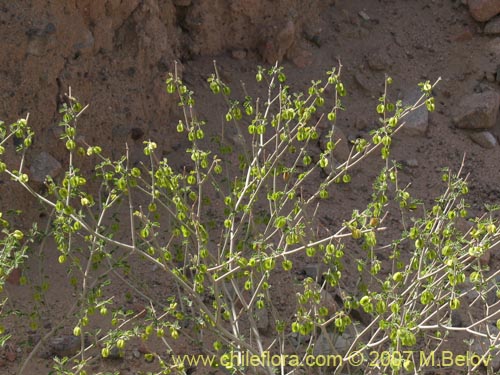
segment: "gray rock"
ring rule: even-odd
[[[484,33],[487,34],[500,34],[500,17],[495,17],[487,23],[484,29]]]
[[[375,50],[377,51],[373,51],[366,56],[367,63],[370,69],[371,69],[375,71],[383,71],[388,69],[392,65],[392,61],[385,51]]]
[[[76,354],[81,348],[81,338],[76,336],[70,335],[60,335],[62,336],[52,337],[48,343],[50,355],[56,356],[60,358],[66,357],[70,357]],[[86,345],[88,344],[88,340],[86,339],[84,344]]]
[[[405,123],[405,124],[401,130],[402,133],[408,136],[424,136],[427,131],[429,122],[428,111],[425,105],[411,112],[402,119]],[[404,95],[403,105],[407,106],[410,105],[414,105],[419,99],[423,95],[419,88],[415,88]]]
[[[497,117],[498,110],[500,103],[500,98],[499,94],[493,91],[487,91],[474,94],[464,97],[456,107],[453,117],[453,121],[458,128],[467,129],[490,129],[495,125]]]
[[[265,308],[257,309],[255,311],[257,327],[257,328],[260,333],[263,334],[267,333],[269,329],[269,315],[268,310],[264,307]]]
[[[494,135],[487,131],[483,131],[479,132],[474,132],[470,134],[470,138],[477,144],[484,148],[489,149],[493,148],[497,145],[497,141]]]
[[[407,160],[403,160],[402,163],[403,165],[409,168],[416,168],[420,165],[419,164],[417,159],[405,159]]]
[[[62,167],[60,163],[52,156],[48,152],[43,151],[36,155],[31,164],[30,171],[31,175],[31,179],[36,182],[44,182],[47,176],[54,178],[61,172]]]
[[[363,11],[359,11],[358,14],[362,19],[366,21],[370,21],[370,17],[369,16],[366,12],[362,10]]]

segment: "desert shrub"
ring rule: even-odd
[[[389,100],[388,89],[393,80],[387,76],[384,93],[373,111],[380,124],[367,138],[352,140],[347,157],[337,155],[336,121],[346,92],[338,66],[327,73],[325,80],[313,81],[306,92],[293,92],[281,67],[259,68],[256,76],[264,95],[253,98],[246,92],[236,99],[216,71],[208,80],[210,90],[228,105],[224,120],[237,132],[236,142],[219,135],[207,140],[205,123],[195,112],[195,95],[174,72],[166,80],[166,92],[177,96],[183,116],[173,127],[187,138],[186,161],[181,168],[160,153],[154,140],[144,141],[144,154],[149,162],[133,165],[128,153],[113,161],[100,146],[83,144],[76,135],[84,108],[71,94],[61,110],[62,139],[68,152],[68,167],[60,179],[47,178],[44,191],[33,187],[22,165],[33,136],[26,119],[1,128],[1,146],[15,136],[21,166],[0,164],[1,171],[19,184],[19,189],[27,189],[50,214],[48,228],[24,233],[2,218],[1,282],[35,252],[29,250],[43,238],[55,242],[60,267],[66,271],[74,300],[59,325],[47,333],[35,323],[32,328],[43,332],[43,339],[31,349],[35,353],[56,330],[69,332],[80,339],[80,348],[74,356],[55,358],[54,370],[62,374],[86,374],[96,358],[121,357],[132,347],[143,344],[150,349],[142,351],[154,373],[190,373],[192,362],[175,360],[175,355],[204,354],[214,362],[197,363],[243,374],[254,371],[292,373],[308,366],[333,372],[393,373],[418,372],[430,364],[417,359],[419,351],[439,350],[454,333],[465,332],[469,340],[485,343],[484,358],[498,351],[498,331],[492,331],[498,306],[497,271],[491,271],[480,258],[496,245],[500,234],[491,209],[479,218],[469,218],[464,197],[469,189],[461,171],[443,170],[443,192],[430,207],[412,196],[409,187],[398,184],[399,165],[391,160],[390,147],[407,114],[423,106],[434,111],[431,82],[421,83],[422,98],[411,106]],[[366,204],[361,201],[348,218],[329,212],[333,220],[326,226],[319,218],[326,201],[332,208],[342,186],[352,183],[352,174],[369,157],[382,160]],[[458,326],[453,321],[455,313],[470,304],[470,321]],[[387,231],[386,217],[397,217],[403,229]],[[93,175],[85,175],[78,165],[90,159],[94,166]],[[308,262],[319,266],[304,277],[297,272]],[[338,355],[341,362],[323,364],[324,355]],[[474,223],[468,232],[461,229],[460,220]],[[47,289],[59,286],[38,286],[40,300]],[[266,352],[283,360],[266,362]],[[141,308],[131,308],[130,300],[140,301]],[[6,303],[1,315],[10,320]],[[2,343],[7,342],[12,332],[5,331]],[[244,362],[252,354],[261,361]],[[469,369],[481,367],[477,361]]]

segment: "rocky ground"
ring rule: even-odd
[[[348,95],[345,102],[347,109],[339,118],[338,126],[345,137],[343,147],[348,150],[348,141],[368,134],[377,124],[376,106],[387,74],[394,79],[388,96],[409,103],[418,98],[418,82],[441,79],[435,89],[436,112],[419,111],[408,119],[408,125],[398,136],[393,148],[393,156],[404,165],[403,182],[411,183],[412,192],[427,203],[442,190],[441,167],[457,170],[465,159],[464,173],[469,174],[471,215],[479,215],[487,204],[498,204],[500,167],[498,110],[500,105],[500,17],[500,2],[492,0],[386,0],[317,0],[241,1],[177,0],[75,1],[60,3],[43,0],[30,1],[0,2],[0,33],[3,47],[0,56],[0,119],[8,123],[27,115],[37,134],[33,150],[28,154],[27,168],[35,181],[47,174],[57,176],[67,164],[63,143],[58,138],[58,108],[70,86],[73,94],[90,107],[80,123],[81,141],[100,145],[114,155],[119,156],[128,142],[134,162],[141,161],[142,142],[150,138],[155,140],[164,154],[175,161],[185,143],[173,130],[179,114],[174,102],[164,91],[164,79],[176,61],[185,81],[196,92],[198,114],[206,120],[211,135],[220,135],[224,104],[210,94],[206,84],[215,60],[223,79],[237,90],[243,81],[250,92],[256,92],[255,76],[257,64],[268,66],[278,60],[285,68],[290,84],[297,89],[304,88],[313,79],[323,79],[326,71],[341,62]],[[1,372],[14,374],[26,359],[32,346],[26,338],[27,327],[20,325],[10,346],[4,349],[0,361]],[[337,202],[330,208],[345,215],[368,189],[379,165],[374,159],[368,162],[353,178],[353,185],[360,188],[345,192],[345,201]],[[51,346],[34,355],[24,373],[48,373],[52,362],[47,357],[72,351],[72,337],[66,332],[52,338]],[[17,219],[20,226],[39,219],[39,212],[19,190],[10,189],[12,182],[2,180],[0,204],[5,211],[14,202],[25,214]],[[134,374],[145,365],[140,355],[144,348],[136,347],[123,359],[103,367],[120,369],[120,374]],[[8,291],[14,307],[30,309],[30,293],[13,275]],[[44,328],[47,332],[59,315],[57,307],[44,317]],[[499,269],[500,257],[493,252],[487,261],[492,269]],[[54,269],[52,283],[64,282],[65,274]],[[49,252],[48,259],[57,257]]]

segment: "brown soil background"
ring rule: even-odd
[[[412,184],[411,192],[428,203],[444,189],[440,181],[442,167],[458,169],[465,153],[465,173],[469,173],[471,215],[480,215],[485,203],[497,203],[499,197],[500,155],[498,148],[484,149],[472,142],[467,132],[454,128],[451,119],[452,110],[464,95],[489,89],[500,91],[493,78],[500,63],[500,38],[483,35],[481,24],[472,19],[466,7],[460,1],[360,0],[277,0],[194,0],[54,1],[35,0],[31,1],[0,1],[0,33],[2,37],[0,57],[0,118],[8,124],[27,114],[36,133],[35,144],[28,155],[27,168],[36,153],[46,149],[65,167],[67,163],[64,145],[57,134],[58,110],[62,95],[71,87],[73,94],[90,107],[78,126],[82,139],[90,144],[96,144],[116,156],[123,154],[127,142],[134,162],[142,161],[142,142],[147,139],[156,140],[162,153],[180,164],[185,140],[174,131],[179,115],[174,99],[165,93],[164,80],[176,61],[185,81],[196,93],[198,114],[207,121],[208,133],[220,134],[225,104],[209,93],[206,83],[215,59],[223,79],[237,91],[243,81],[250,92],[256,92],[255,75],[257,66],[279,60],[285,68],[289,83],[296,89],[303,89],[313,79],[324,79],[326,71],[342,61],[343,78],[348,94],[338,125],[347,138],[365,135],[376,126],[377,116],[375,109],[387,73],[394,79],[389,96],[400,98],[420,81],[442,79],[436,90],[436,111],[429,116],[429,125],[425,134],[417,136],[400,134],[393,146],[393,157],[400,161],[417,160],[417,166],[404,169],[403,182]],[[372,159],[356,173],[351,184],[357,188],[342,190],[341,200],[323,207],[324,212],[333,211],[332,216],[348,215],[353,205],[365,203],[379,163]],[[17,224],[26,225],[39,219],[39,211],[10,181],[2,181],[0,203],[2,211],[12,207],[12,202],[24,213]],[[13,284],[8,291],[15,306],[29,305],[30,291]],[[51,361],[37,358],[24,374],[48,373]],[[14,374],[26,355],[24,346],[14,362],[3,362],[0,372]],[[62,284],[66,277],[62,270],[53,269],[51,283]],[[23,337],[29,328],[16,326],[16,337]],[[57,320],[58,312],[48,309],[46,320]],[[123,374],[131,374],[138,368],[133,364],[121,370]],[[138,128],[143,135],[134,141],[130,135]],[[498,258],[493,254],[491,268],[498,268]],[[498,138],[500,129],[498,124],[491,131]],[[374,69],[374,61],[380,61],[382,67]],[[394,218],[394,230],[400,229]],[[55,252],[47,257],[55,261]],[[359,16],[361,10],[369,19]]]

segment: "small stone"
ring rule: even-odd
[[[60,336],[54,337],[48,343],[50,350],[51,355],[56,356],[60,358],[66,357],[70,357],[76,354],[81,348],[81,338],[76,336],[70,335],[64,335]]]
[[[410,136],[423,136],[426,134],[428,126],[428,111],[425,105],[418,108],[412,111],[401,119],[406,123],[401,130],[403,134]],[[414,89],[406,94],[403,100],[403,105],[413,105],[419,100],[423,93],[418,89]]]
[[[367,63],[370,69],[374,70],[375,71],[383,71],[388,69],[392,64],[392,62],[390,58],[385,52],[379,51],[377,50],[370,53],[366,56]]]
[[[469,11],[472,16],[476,21],[483,22],[487,21],[499,13],[500,13],[500,0],[468,0]]]
[[[56,27],[53,23],[49,23],[45,26],[44,33],[48,35],[53,34],[56,32]]]
[[[245,50],[241,49],[236,49],[231,52],[231,54],[232,58],[236,60],[243,60],[246,58],[247,54],[247,53]]]
[[[497,16],[488,22],[484,28],[484,33],[487,34],[500,34],[500,17]]]
[[[366,21],[370,21],[370,17],[369,16],[365,11],[362,10],[358,12],[358,14],[362,19]]]
[[[490,149],[495,147],[497,145],[497,141],[494,135],[487,131],[484,131],[480,132],[475,132],[470,134],[470,138],[477,144],[486,149]]]
[[[500,103],[500,98],[499,94],[493,91],[487,91],[485,92],[472,94],[463,98],[457,107],[453,116],[453,121],[458,128],[467,129],[489,129],[495,126],[498,110]]]
[[[48,152],[43,151],[36,155],[31,164],[30,171],[32,181],[43,183],[48,175],[54,179],[61,171],[62,167],[60,163],[52,156]]]
[[[403,163],[404,165],[410,168],[415,168],[419,166],[418,161],[417,159],[407,159],[403,161]]]
[[[268,311],[264,306],[263,308],[255,310],[257,328],[260,333],[263,334],[267,333],[269,329],[269,315]]]
[[[139,359],[141,356],[141,354],[137,348],[134,348],[132,352],[132,354],[135,359]]]
[[[492,72],[485,72],[484,77],[485,78],[487,82],[494,83],[496,81],[496,77],[494,73]]]

